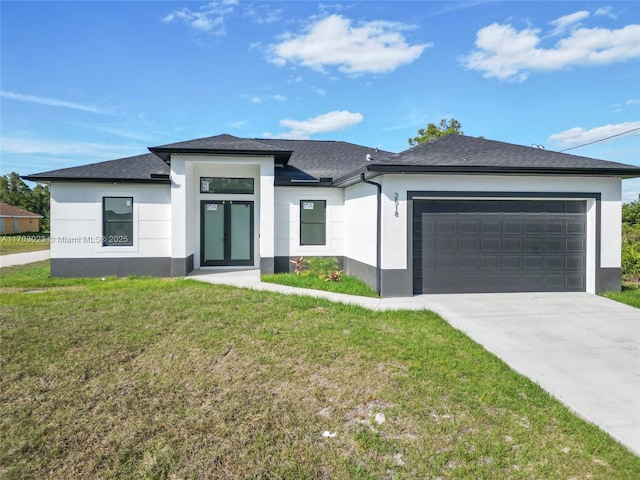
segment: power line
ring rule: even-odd
[[[636,131],[640,130],[640,127],[638,127],[618,134],[612,135],[608,137],[587,143],[561,150],[558,152],[561,153],[571,150],[597,143],[613,138],[617,137]]]

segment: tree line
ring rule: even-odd
[[[38,184],[32,189],[21,179],[19,174],[15,172],[0,177],[0,201],[9,205],[15,206],[43,216],[39,223],[40,227],[40,232],[49,232],[50,193],[49,185],[42,185]]]

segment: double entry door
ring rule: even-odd
[[[254,266],[254,201],[202,200],[201,205],[201,266]]]

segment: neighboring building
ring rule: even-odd
[[[150,148],[145,155],[25,176],[27,180],[51,184],[51,271],[53,276],[153,275],[158,276],[183,276],[195,269],[241,267],[260,269],[264,273],[289,271],[291,257],[336,256],[347,273],[358,276],[386,296],[407,296],[423,293],[546,291],[584,291],[593,293],[620,288],[621,264],[621,179],[640,176],[639,167],[460,135],[450,135],[397,154],[339,141],[252,139],[221,135]]]
[[[33,213],[23,209],[0,202],[0,235],[17,234],[21,233],[38,232],[39,230],[39,221],[43,218],[41,215]]]

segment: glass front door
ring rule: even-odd
[[[247,201],[213,201],[207,200],[201,202],[201,266],[253,266],[254,262],[253,227],[253,202]]]

